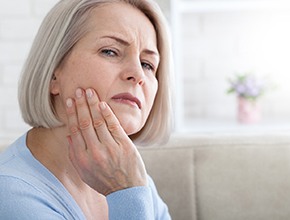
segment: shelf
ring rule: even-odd
[[[206,134],[206,133],[229,134],[254,134],[277,133],[290,133],[290,122],[282,119],[278,120],[262,120],[261,122],[253,124],[241,124],[233,120],[228,120],[200,119],[190,120],[190,123],[186,124],[186,128],[183,132],[201,133]]]
[[[224,12],[228,11],[233,12],[233,11],[266,10],[289,10],[290,8],[290,2],[285,0],[279,1],[280,0],[272,1],[264,1],[260,0],[248,1],[196,1],[191,1],[187,0],[189,1],[181,1],[175,2],[176,10],[182,13],[196,13],[219,12]]]

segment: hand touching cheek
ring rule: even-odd
[[[84,182],[97,191],[105,196],[115,191],[136,186],[143,186],[147,184],[146,173],[145,167],[141,157],[135,146],[123,129],[116,117],[108,105],[104,102],[100,102],[97,95],[94,90],[88,89],[85,91],[81,89],[77,89],[75,97],[67,99],[66,104],[66,111],[68,119],[68,127],[70,135],[68,137],[70,158],[75,168]]]

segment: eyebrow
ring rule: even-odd
[[[105,38],[109,38],[114,40],[123,45],[128,46],[130,45],[129,42],[126,41],[118,37],[114,36],[104,36],[102,37],[101,38],[101,39]]]
[[[108,36],[104,36],[100,38],[102,39],[104,38],[108,38],[112,39],[125,46],[129,46],[130,44],[129,42],[118,37],[114,36],[110,36],[112,35]],[[145,49],[144,52],[145,53],[149,55],[153,55],[158,57],[158,58],[160,57],[158,52],[157,52],[153,50]]]

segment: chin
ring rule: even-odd
[[[140,131],[144,125],[146,123],[144,123],[140,114],[136,114],[133,112],[129,113],[127,109],[122,111],[116,111],[114,108],[113,111],[114,112],[122,127],[127,135],[132,135]]]
[[[120,123],[125,132],[128,136],[131,135],[132,135],[140,131],[142,127],[140,124],[141,123],[134,123],[134,119],[126,119],[122,120],[121,118]],[[135,120],[136,122],[136,119]]]

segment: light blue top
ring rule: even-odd
[[[0,155],[0,216],[1,220],[38,220],[42,219],[57,220],[84,220],[85,216],[79,206],[59,180],[44,166],[37,160],[34,157],[26,145],[26,133],[13,143],[5,152]],[[151,178],[148,176],[149,182],[148,186],[134,187],[114,192],[107,196],[107,201],[109,209],[109,220],[171,220],[167,207],[158,195],[156,188]]]

